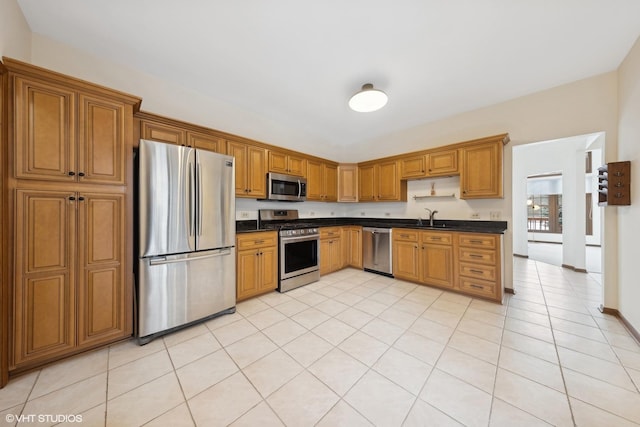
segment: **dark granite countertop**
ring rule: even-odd
[[[454,220],[441,220],[435,219],[433,228],[428,226],[428,221],[422,220],[423,225],[419,227],[417,219],[369,218],[347,217],[341,218],[310,218],[300,219],[290,222],[297,222],[319,227],[353,225],[368,227],[391,228],[410,228],[423,230],[454,231],[483,233],[498,234],[503,234],[507,227],[507,221]],[[240,233],[262,231],[270,231],[257,229],[257,220],[246,220],[242,221],[236,221],[236,232]]]

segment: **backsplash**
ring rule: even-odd
[[[363,217],[361,218],[428,218],[425,208],[438,211],[435,218],[444,219],[467,220],[475,219],[480,220],[506,220],[504,216],[507,210],[503,208],[503,199],[460,200],[460,177],[452,177],[409,181],[407,187],[407,202],[372,203],[341,203],[260,201],[253,199],[236,198],[236,220],[257,220],[258,209],[298,209],[300,218]],[[436,197],[419,198],[421,196],[430,196],[433,183]],[[499,212],[499,218],[491,218],[491,212]],[[477,213],[477,217],[472,216]]]

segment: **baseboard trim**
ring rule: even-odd
[[[609,308],[602,305],[598,306],[598,310],[604,314],[607,314],[615,316],[619,318],[628,330],[638,343],[640,343],[640,332],[634,328],[628,320],[620,313],[618,309]]]
[[[515,257],[524,258],[529,258],[529,256],[528,255],[524,255],[513,253],[514,258]]]

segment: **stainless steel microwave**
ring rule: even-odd
[[[307,182],[306,178],[302,177],[273,173],[267,173],[267,200],[294,201],[305,201],[307,192]]]

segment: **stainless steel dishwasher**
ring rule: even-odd
[[[392,275],[392,230],[388,228],[363,227],[363,267],[366,270],[382,273],[388,275]]]

